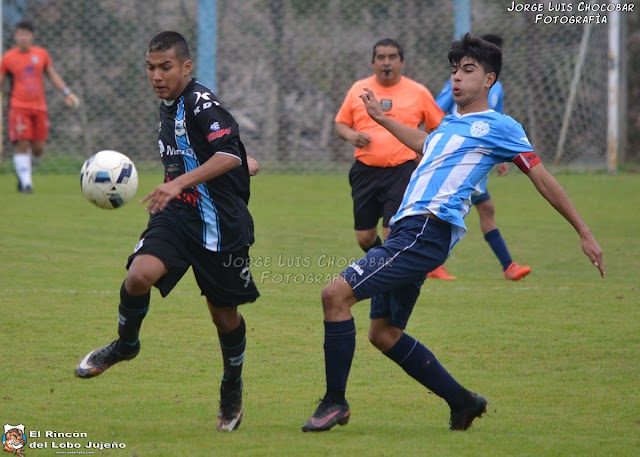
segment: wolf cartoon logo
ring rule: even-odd
[[[3,450],[18,456],[24,457],[23,449],[26,443],[25,426],[22,424],[15,426],[4,424],[4,433],[2,436]]]

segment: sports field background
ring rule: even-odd
[[[0,175],[3,202],[0,220],[0,343],[3,359],[0,375],[0,421],[42,433],[28,442],[48,442],[49,449],[26,449],[27,457],[56,455],[51,443],[80,443],[82,452],[87,442],[126,443],[126,449],[94,451],[101,456],[445,456],[636,456],[640,447],[640,310],[639,175],[558,175],[603,247],[608,276],[604,281],[582,253],[576,233],[536,192],[526,177],[516,171],[504,178],[491,177],[489,187],[497,207],[497,221],[515,260],[533,266],[532,274],[518,283],[504,281],[497,261],[481,236],[475,210],[466,218],[470,231],[446,264],[458,280],[426,282],[407,331],[429,347],[460,382],[490,399],[489,413],[465,433],[449,431],[446,403],[429,393],[367,342],[368,301],[356,305],[357,349],[347,394],[353,412],[350,424],[323,434],[304,434],[299,430],[324,392],[323,337],[320,291],[326,278],[340,271],[348,258],[361,256],[352,231],[351,203],[346,175],[306,176],[269,175],[253,177],[251,208],[256,224],[253,273],[262,295],[258,302],[241,308],[249,328],[245,373],[245,416],[239,431],[229,434],[216,433],[214,422],[222,366],[214,327],[190,272],[166,300],[153,291],[150,312],[141,329],[142,351],[134,361],[117,365],[95,380],[74,379],[73,367],[88,351],[111,341],[116,335],[118,291],[125,274],[124,264],[146,223],[147,215],[136,201],[116,211],[99,210],[82,198],[77,175],[35,176],[35,195],[17,194],[13,175]],[[161,181],[161,172],[141,174],[139,198]],[[87,433],[87,438],[44,438],[45,431]]]

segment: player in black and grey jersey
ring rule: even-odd
[[[158,199],[157,207],[149,207],[150,211],[156,211],[166,201],[166,209],[187,218],[189,235],[204,247],[212,251],[231,251],[251,243],[253,233],[249,231],[252,226],[247,204],[249,196],[249,177],[245,150],[239,137],[239,126],[229,112],[223,108],[208,88],[192,79],[177,100],[163,100],[160,105],[160,119],[159,146],[161,159],[165,168],[165,184],[199,167],[215,155],[226,156],[225,160],[230,166],[239,165],[212,180],[188,187],[181,185],[182,192],[174,198],[171,186],[166,199],[162,188],[150,199]]]
[[[128,274],[121,288],[117,340],[88,354],[77,366],[76,375],[83,378],[96,377],[117,362],[133,359],[140,351],[139,329],[149,307],[151,286],[156,286],[164,298],[190,267],[206,300],[219,336],[224,363],[217,428],[223,431],[236,430],[242,418],[242,370],[246,343],[244,318],[237,312],[237,305],[256,301],[259,294],[250,273],[248,250],[254,239],[252,218],[247,207],[249,196],[249,175],[257,173],[257,163],[247,156],[239,135],[238,124],[210,90],[190,77],[192,66],[187,42],[180,33],[167,31],[157,34],[150,42],[146,52],[147,74],[157,96],[161,99],[159,141],[160,154],[165,170],[164,182],[142,199],[150,215],[149,222],[127,264]]]

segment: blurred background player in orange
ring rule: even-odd
[[[33,188],[32,177],[32,154],[39,157],[43,152],[49,129],[49,122],[45,94],[43,75],[46,75],[55,87],[63,92],[66,105],[76,108],[79,104],[79,100],[56,71],[46,49],[33,45],[34,37],[34,30],[31,22],[23,21],[16,25],[14,37],[16,46],[5,53],[0,66],[0,90],[4,88],[5,78],[10,80],[10,97],[8,115],[8,130],[10,142],[14,145],[14,165],[18,181],[18,192],[31,193]]]
[[[375,75],[355,82],[349,90],[335,119],[336,132],[339,137],[355,146],[355,161],[349,173],[349,179],[352,191],[355,230],[358,243],[365,252],[382,244],[377,228],[381,216],[383,220],[383,238],[387,237],[390,231],[389,222],[398,209],[410,178],[417,165],[417,154],[404,145],[368,115],[360,97],[364,87],[369,87],[380,101],[385,114],[403,124],[415,128],[421,125],[428,133],[437,128],[444,114],[436,103],[432,94],[425,86],[400,74],[404,64],[404,54],[401,45],[395,40],[389,38],[378,41],[373,48],[372,65]]]
[[[502,266],[505,279],[517,281],[529,274],[532,269],[528,266],[523,266],[513,261],[504,239],[497,226],[495,218],[495,207],[490,195],[485,186],[485,192],[480,195],[473,196],[471,201],[478,211],[480,226],[484,237]],[[436,98],[436,104],[447,114],[457,112],[457,106],[453,98],[451,79],[450,77],[440,93]],[[489,108],[499,113],[503,113],[503,89],[500,81],[496,81],[489,91]],[[428,278],[453,280],[457,278],[449,273],[443,264],[427,275]],[[494,34],[484,34],[480,38],[502,49],[503,40],[501,36]],[[506,162],[496,165],[498,176],[506,176],[509,171],[509,166]]]

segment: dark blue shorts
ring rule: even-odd
[[[471,203],[474,205],[477,205],[485,202],[491,199],[491,197],[488,191],[486,191],[486,192],[482,194],[477,196],[473,196],[471,199]]]
[[[422,216],[413,216],[402,219],[394,224],[389,237],[382,246],[372,249],[362,258],[350,265],[341,274],[351,286],[358,301],[371,298],[370,319],[388,318],[390,324],[404,330],[419,295],[421,287],[428,273],[445,262],[449,252],[451,240],[451,228],[450,224]]]

